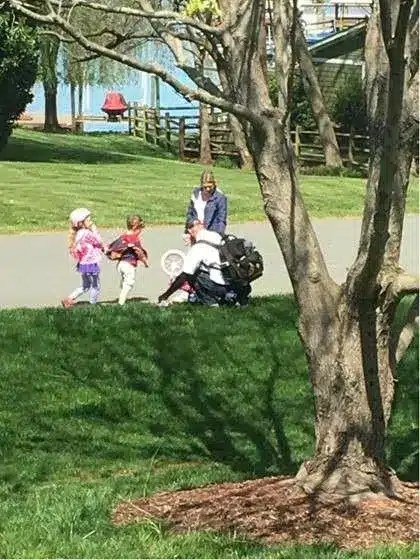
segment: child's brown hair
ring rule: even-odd
[[[68,233],[67,242],[69,250],[70,249],[72,249],[74,245],[76,234],[79,228],[72,226],[70,226]]]
[[[136,230],[136,229],[140,230],[144,229],[145,225],[145,223],[143,219],[138,215],[131,215],[127,217],[127,229],[130,230]]]

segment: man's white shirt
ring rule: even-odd
[[[221,265],[219,251],[216,247],[213,247],[204,243],[195,243],[190,249],[184,260],[183,272],[192,275],[200,268],[209,272],[210,281],[211,280],[220,285],[226,285],[220,268]],[[221,241],[221,236],[216,232],[209,231],[203,229],[198,232],[196,239],[196,241],[207,241],[216,245],[220,245]]]

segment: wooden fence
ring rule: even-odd
[[[307,131],[302,129],[298,124],[295,130],[291,131],[291,136],[297,159],[305,163],[315,163],[322,164],[325,159],[323,147],[320,138],[319,132],[316,130]],[[349,133],[341,132],[336,128],[335,133],[340,152],[343,162],[351,164],[363,164],[367,162],[369,157],[369,136],[356,134],[352,128]]]
[[[200,115],[187,115],[185,107],[166,107],[159,110],[134,103],[130,105],[128,111],[129,133],[151,143],[165,148],[169,151],[177,152],[181,159],[196,158],[200,151]],[[220,155],[233,156],[237,155],[226,114],[211,111],[210,134],[211,147],[213,156]],[[184,111],[180,116],[171,114],[175,111]],[[198,107],[192,107],[191,110],[198,111]]]
[[[181,160],[198,158],[200,153],[200,119],[199,115],[186,114],[186,107],[171,107],[156,109],[135,103],[129,106],[128,113],[129,133],[155,145],[177,154]],[[214,158],[219,156],[238,157],[238,152],[234,143],[227,114],[212,110],[209,123],[211,151]],[[303,164],[323,164],[325,160],[323,147],[317,130],[304,130],[298,125],[295,130],[291,131],[291,137],[298,160]],[[337,129],[336,136],[342,158],[345,163],[356,164],[365,164],[369,156],[369,140],[367,136],[356,134],[352,129],[348,134]],[[189,110],[199,111],[197,107],[193,107]],[[172,113],[182,111],[179,116]]]

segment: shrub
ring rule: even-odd
[[[337,176],[349,178],[367,178],[367,168],[362,167],[358,166],[342,167],[334,167],[322,165],[317,166],[304,166],[300,167],[300,174],[304,175],[315,176]]]
[[[6,145],[11,132],[13,123],[24,110],[26,106],[32,99],[31,89],[36,79],[38,59],[38,44],[36,31],[22,20],[9,11],[6,11],[0,15],[0,93],[0,151]]]
[[[229,169],[236,168],[238,167],[238,161],[234,161],[238,159],[238,158],[234,156],[233,157],[224,155],[217,155],[214,161],[214,166],[221,167]]]
[[[357,132],[361,134],[367,134],[368,128],[368,123],[365,93],[363,88],[362,79],[360,75],[353,74],[338,88],[332,106],[332,117],[336,123],[340,125],[343,131],[349,132],[351,127]]]
[[[290,118],[291,128],[295,129],[298,124],[305,130],[311,130],[316,128],[316,124],[313,117],[311,106],[306,96],[304,89],[303,80],[300,73],[296,73],[294,78],[292,96],[292,106]],[[278,85],[275,75],[271,75],[269,79],[269,92],[270,98],[275,107],[278,105]]]

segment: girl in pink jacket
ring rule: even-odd
[[[98,232],[97,232],[92,220],[90,211],[85,208],[78,208],[72,212],[70,216],[71,224],[68,243],[70,252],[77,262],[77,271],[81,274],[82,286],[73,291],[68,297],[62,300],[62,305],[67,308],[72,306],[75,300],[84,293],[90,291],[90,303],[96,305],[100,291],[100,270],[99,265],[104,249],[104,245]]]

